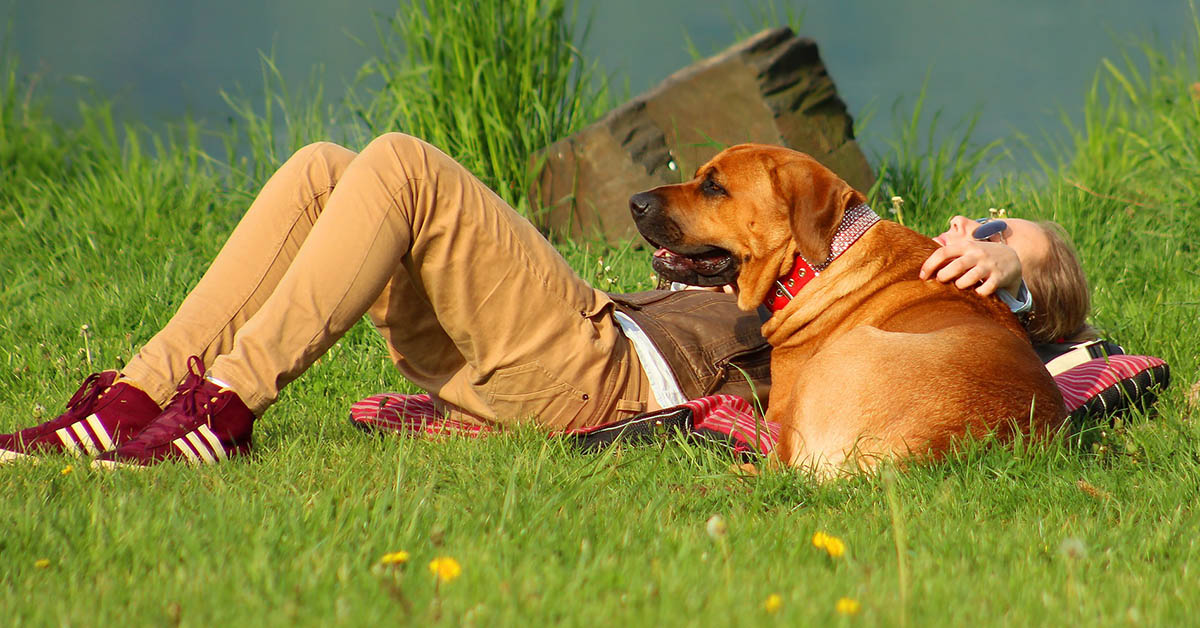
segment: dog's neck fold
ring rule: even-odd
[[[773,313],[783,309],[800,291],[809,282],[823,271],[836,259],[856,242],[866,231],[880,220],[879,216],[864,203],[860,203],[846,210],[832,240],[828,258],[814,265],[802,255],[797,253],[792,267],[789,272],[775,281],[774,289],[767,294],[764,305]]]

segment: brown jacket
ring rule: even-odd
[[[756,396],[765,411],[770,391],[770,347],[760,332],[762,322],[757,314],[743,312],[736,307],[736,297],[727,294],[692,290],[674,291],[654,290],[638,293],[610,294],[618,309],[636,322],[659,350],[675,375],[684,395],[691,399],[713,394],[730,394],[740,396],[753,403]]]

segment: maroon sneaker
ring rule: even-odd
[[[0,434],[0,463],[32,456],[66,452],[79,456],[94,455],[109,451],[129,439],[154,419],[162,410],[145,392],[127,383],[113,383],[119,374],[113,370],[90,375],[68,402],[66,411],[54,419],[12,434]]]
[[[145,467],[168,461],[180,460],[193,463],[209,464],[248,453],[251,446],[251,435],[254,416],[237,394],[204,378],[204,364],[193,355],[189,360],[189,374],[165,409],[142,431],[113,450],[99,456],[91,465],[96,468]]]

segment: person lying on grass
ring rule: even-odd
[[[613,297],[585,283],[532,225],[446,154],[417,138],[395,133],[376,138],[360,154],[331,143],[317,143],[299,150],[266,183],[209,268],[167,324],[120,371],[89,375],[57,419],[0,438],[0,461],[58,452],[94,455],[96,467],[145,466],[175,460],[210,463],[249,453],[253,425],[279,394],[366,313],[382,335],[399,373],[434,396],[439,410],[460,421],[501,425],[528,418],[550,431],[605,423],[682,401],[680,378],[712,355],[711,346],[730,346],[736,329],[758,329],[758,316],[737,311],[727,294],[693,292],[685,298],[720,302],[723,307],[671,308],[678,292],[642,308],[664,326],[686,327],[705,322],[710,344],[671,364],[651,345],[634,346],[637,324],[616,312]],[[1078,262],[1058,230],[1041,223],[1013,220],[981,240],[972,235],[982,225],[956,216],[921,275],[988,294],[1008,293],[1019,310],[1032,297],[1031,335],[1036,342],[1068,337],[1086,329],[1087,289]],[[1028,295],[1022,295],[1022,275],[1028,283]]]
[[[948,230],[933,239],[942,246],[928,258],[921,269],[921,279],[933,277],[942,282],[954,281],[960,289],[974,288],[981,295],[997,294],[1019,315],[1033,344],[1076,342],[1097,338],[1097,332],[1085,322],[1090,310],[1090,298],[1086,280],[1074,249],[1061,226],[1054,222],[990,217],[973,221],[960,215],[951,218]]]

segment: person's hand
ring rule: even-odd
[[[953,239],[933,252],[920,269],[920,279],[935,279],[943,283],[954,282],[955,286],[961,289],[975,288],[976,292],[984,296],[992,295],[997,289],[1004,289],[1014,295],[1018,292],[1022,277],[1021,263],[1015,251],[1004,243],[959,239]]]

